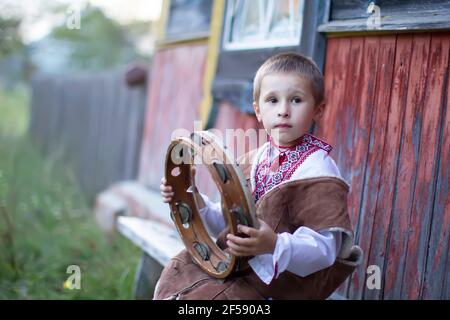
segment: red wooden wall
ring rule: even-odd
[[[152,64],[144,132],[141,151],[139,175],[139,180],[158,191],[161,178],[164,173],[165,156],[172,134],[176,129],[183,128],[191,132],[194,130],[194,122],[200,118],[199,107],[203,94],[203,81],[206,62],[207,44],[187,45],[161,50],[155,53]]]
[[[349,198],[350,215],[356,232],[356,240],[365,252],[364,264],[339,291],[354,299],[438,299],[443,298],[450,299],[450,270],[448,261],[450,221],[449,172],[450,128],[449,72],[450,33],[410,34],[336,38],[328,39],[325,70],[327,110],[316,132],[334,146],[332,154],[345,178],[351,183],[352,188]],[[366,288],[366,268],[370,265],[380,266],[382,277],[381,290]]]

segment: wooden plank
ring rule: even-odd
[[[448,7],[448,0],[412,0],[408,1],[400,0],[380,0],[374,1],[381,9],[383,15],[396,16],[408,16],[422,14],[425,12],[433,12],[445,9]],[[339,0],[337,1],[332,1],[330,20],[346,20],[358,18],[366,18],[370,15],[367,12],[367,8],[370,2],[363,0]]]
[[[170,142],[170,137],[172,133],[176,128],[180,128],[180,124],[183,120],[183,114],[187,109],[193,112],[194,106],[191,104],[185,105],[185,101],[191,101],[189,98],[190,82],[186,82],[185,79],[189,78],[189,73],[188,69],[194,68],[192,63],[188,66],[184,63],[185,59],[190,62],[191,57],[191,51],[184,47],[179,48],[167,49],[165,55],[165,69],[158,75],[163,83],[159,94],[158,107],[156,118],[155,131],[153,132],[152,151],[150,155],[151,167],[151,171],[147,176],[146,184],[152,188],[157,189],[161,178],[164,174],[165,151]]]
[[[428,247],[428,252],[422,298],[427,299],[450,299],[450,287],[449,283],[450,279],[449,249],[450,241],[450,190],[449,186],[450,182],[450,103],[449,95],[450,91],[450,82],[448,78],[450,74],[450,64],[447,70],[446,89],[443,93],[441,122],[439,140],[440,151],[439,158],[439,166],[437,171],[436,184],[436,191],[434,200],[432,222]],[[450,42],[450,35],[446,33],[446,37],[443,41]]]
[[[365,89],[361,87],[364,83],[368,70],[363,70],[363,60],[368,52],[364,50],[364,38],[352,38],[350,42],[346,41],[344,45],[340,43],[344,39],[328,39],[327,54],[325,70],[325,84],[327,105],[323,119],[319,122],[316,128],[316,134],[335,146],[335,151],[332,155],[337,161],[339,167],[343,175],[350,183],[353,179],[352,189],[350,195],[353,199],[357,198],[360,191],[354,187],[356,177],[352,175],[361,173],[360,161],[355,165],[352,161],[355,152],[360,152],[358,148],[354,148],[354,138],[358,123],[358,115],[360,112],[360,95],[355,95],[355,92],[360,92]],[[358,212],[359,212],[359,203],[349,206],[349,212],[356,233]],[[339,46],[350,46],[350,50],[339,61]],[[346,295],[348,283],[346,282],[339,288],[338,292],[342,295]],[[361,126],[365,129],[370,118]],[[340,76],[332,74],[336,72],[342,73]],[[354,62],[348,67],[348,61]],[[345,84],[342,79],[345,75]],[[339,122],[338,126],[333,125]],[[340,82],[340,86],[336,85]]]
[[[387,240],[385,236],[388,234],[389,219],[386,219],[386,206],[386,199],[385,188],[391,187],[386,180],[392,178],[392,171],[396,169],[396,162],[392,161],[398,146],[400,138],[398,121],[402,120],[397,115],[402,112],[397,102],[403,97],[398,97],[400,88],[404,89],[405,64],[409,63],[409,54],[408,39],[403,43],[397,44],[401,48],[396,52],[395,36],[383,37],[381,47],[388,49],[380,51],[380,64],[379,77],[377,81],[377,92],[374,120],[373,118],[369,154],[369,162],[366,172],[364,201],[362,211],[366,213],[360,233],[366,235],[360,241],[364,248],[366,261],[365,266],[376,265],[382,270],[384,263],[384,250]],[[379,299],[383,292],[379,289],[370,289],[366,287],[362,295],[366,299]],[[394,62],[397,64],[394,71]]]
[[[120,100],[122,92],[120,91],[121,81],[117,77],[113,77],[110,82],[108,90],[107,95],[113,97],[112,105],[107,106],[110,108],[106,114],[105,123],[105,131],[104,133],[107,138],[107,141],[105,145],[105,151],[103,154],[103,158],[105,170],[105,178],[104,182],[103,182],[105,186],[109,185],[115,181],[116,170],[118,153],[117,150],[116,142],[118,138],[117,130],[115,127],[116,118],[120,111]]]
[[[156,260],[162,265],[165,266],[170,260],[174,256],[184,249],[184,245],[177,231],[156,222],[139,218],[131,217],[119,217],[117,223],[117,227],[120,233],[132,241],[145,252]]]
[[[341,174],[345,180],[350,182],[352,178],[352,162],[354,149],[353,146],[353,139],[357,121],[356,117],[360,104],[359,99],[361,97],[354,92],[360,92],[360,88],[363,80],[364,75],[361,69],[362,67],[364,47],[364,37],[356,37],[351,38],[350,49],[348,60],[354,62],[348,66],[347,82],[345,88],[343,108],[339,116],[343,128],[339,142],[340,143],[336,146],[340,151],[338,154],[342,155],[338,159],[338,164]],[[346,296],[349,283],[349,279],[347,279],[336,292],[342,296]],[[355,228],[356,224],[351,227]]]
[[[450,10],[447,8],[439,10],[435,10],[431,12],[422,13],[416,12],[412,19],[411,15],[382,15],[380,19],[380,25],[376,27],[368,26],[368,18],[345,20],[336,20],[323,24],[318,27],[318,31],[329,35],[338,34],[361,33],[400,32],[411,32],[437,30],[448,30],[450,27],[450,22],[448,18],[450,14]]]
[[[114,121],[115,130],[117,133],[117,139],[118,143],[116,149],[117,154],[116,169],[114,177],[114,181],[119,181],[125,178],[124,174],[126,170],[125,165],[127,157],[126,151],[127,139],[127,133],[130,129],[129,119],[131,114],[131,110],[129,110],[135,106],[130,105],[131,98],[131,94],[130,89],[127,84],[125,80],[125,71],[121,70],[118,84],[120,92],[120,96],[118,100],[118,109],[117,116]]]
[[[126,146],[127,148],[125,152],[126,154],[125,172],[124,172],[126,179],[136,179],[137,175],[138,162],[140,153],[139,147],[140,149],[144,121],[142,116],[144,113],[146,102],[146,87],[136,87],[131,89],[131,99],[129,119],[129,129],[126,134],[127,136]]]
[[[418,166],[410,223],[412,230],[408,239],[406,261],[402,291],[402,296],[411,299],[419,299],[421,295],[427,253],[432,210],[435,188],[435,179],[438,160],[437,156],[438,148],[438,130],[440,121],[444,80],[448,76],[447,72],[450,47],[445,35],[438,35],[432,35],[426,82],[426,88],[421,119],[419,117],[419,130],[416,137],[419,143]]]
[[[450,26],[448,17],[449,15],[448,0],[431,0],[423,1],[381,0],[374,3],[380,8],[381,20],[380,32],[396,31],[397,32],[407,32],[432,29],[437,30],[448,29]],[[332,1],[329,22],[319,26],[319,32],[326,32],[330,35],[341,35],[344,33],[350,34],[355,33],[368,32],[372,33],[380,31],[367,29],[367,20],[370,14],[366,11],[370,2],[358,0],[346,0],[344,1]]]
[[[379,188],[381,168],[386,130],[387,119],[392,81],[393,64],[395,55],[396,36],[389,36],[380,38],[380,44],[378,56],[378,64],[377,77],[374,84],[375,90],[375,94],[373,98],[373,112],[371,124],[370,137],[368,141],[365,142],[369,144],[367,156],[367,164],[364,181],[358,229],[359,235],[359,240],[358,242],[364,253],[363,267],[367,268],[371,263],[369,260],[369,256],[376,206],[378,190]],[[352,298],[357,299],[363,298],[365,285],[361,287],[354,287]],[[366,272],[360,272],[355,275],[360,277],[358,282],[365,284]]]
[[[335,72],[336,65],[339,57],[338,55],[339,51],[340,39],[329,39],[327,46],[327,55],[325,65],[325,95],[326,103],[324,115],[317,125],[317,134],[333,146],[334,142],[332,131],[334,126],[327,125],[336,118],[337,111],[336,110],[337,106],[335,101],[335,97],[338,94],[336,88],[337,82],[339,81],[338,76]]]
[[[92,111],[91,115],[92,117],[90,126],[92,127],[93,135],[91,142],[93,144],[92,157],[92,163],[91,165],[93,173],[91,191],[100,190],[103,185],[102,180],[102,151],[104,140],[104,136],[102,131],[104,120],[103,120],[106,109],[109,105],[108,101],[109,97],[105,95],[106,89],[105,89],[107,78],[98,75],[94,77],[95,83],[92,97],[91,106]]]
[[[389,235],[392,210],[397,172],[397,168],[400,145],[403,120],[406,107],[406,97],[409,74],[409,66],[411,55],[412,35],[399,35],[397,39],[397,45],[392,85],[392,89],[387,124],[387,131],[385,138],[383,156],[381,167],[382,168],[374,221],[374,228],[372,236],[370,252],[365,253],[369,256],[369,264],[376,265],[380,268],[382,276],[384,273],[386,261],[385,257],[387,248],[389,245]],[[366,290],[365,298],[376,299],[382,298],[382,294],[384,286],[384,281],[391,281],[384,275],[381,290]]]
[[[156,180],[160,180],[161,173],[157,165],[157,161],[161,161],[157,154],[158,150],[162,147],[161,140],[161,134],[170,124],[163,121],[165,113],[171,113],[171,103],[174,99],[176,104],[178,95],[172,94],[178,91],[178,87],[177,78],[172,79],[174,72],[174,49],[166,49],[159,53],[159,66],[155,65],[155,73],[152,73],[152,81],[160,83],[154,85],[159,88],[156,92],[152,87],[149,92],[152,105],[148,108],[153,113],[147,112],[146,125],[150,122],[150,128],[145,130],[143,143],[145,144],[145,149],[142,150],[141,157],[147,157],[147,167],[143,177],[146,185],[156,188],[157,183]]]
[[[351,39],[344,40],[342,39],[329,39],[327,45],[327,51],[325,63],[324,79],[325,89],[325,99],[326,103],[324,115],[321,120],[316,123],[315,130],[315,134],[334,146],[338,143],[338,145],[331,154],[341,169],[340,157],[346,152],[341,149],[342,137],[342,130],[346,129],[341,127],[343,118],[339,114],[343,110],[349,109],[346,103],[347,87],[350,87],[347,82],[348,77],[352,77],[352,71],[346,69],[345,60],[349,58],[352,53],[351,48]],[[337,291],[345,297],[346,291],[346,286],[345,282]]]
[[[346,181],[351,181],[351,177],[352,165],[351,161],[353,157],[353,140],[356,123],[356,116],[360,101],[359,103],[360,96],[354,92],[359,92],[364,75],[361,70],[362,66],[364,45],[364,37],[355,37],[350,39],[350,50],[347,61],[353,61],[349,66],[346,62],[347,73],[344,97],[342,104],[342,109],[340,110],[338,118],[341,125],[340,135],[338,142],[339,155],[337,162],[342,175]]]
[[[138,178],[140,182],[144,183],[147,178],[147,175],[150,169],[150,162],[151,160],[149,155],[151,148],[153,126],[157,123],[154,120],[158,105],[159,92],[161,91],[162,81],[158,77],[161,68],[165,65],[163,51],[159,51],[154,54],[149,85],[148,86],[148,99],[146,109],[145,120],[141,150],[139,170],[139,176]]]
[[[141,156],[141,146],[143,138],[144,123],[145,117],[145,113],[147,102],[147,98],[148,94],[147,87],[142,87],[139,93],[139,110],[136,116],[138,119],[136,129],[136,135],[134,145],[135,143],[135,151],[133,159],[133,177],[137,178],[139,173],[139,163]]]
[[[372,115],[374,108],[375,87],[378,71],[378,58],[380,46],[380,37],[366,37],[364,45],[364,50],[362,68],[364,77],[360,91],[360,105],[357,111],[357,119],[353,141],[354,150],[353,157],[353,166],[351,178],[351,182],[352,191],[349,197],[349,213],[352,223],[355,228],[355,242],[359,243],[361,234],[360,229],[361,223],[364,219],[364,212],[361,212],[362,208],[364,187],[365,183],[365,174],[369,149],[368,142],[370,138],[371,132]],[[366,270],[364,264],[352,274],[347,295],[351,299],[361,295],[364,284],[363,282]]]
[[[98,84],[97,77],[93,75],[92,81],[89,86],[89,89],[87,93],[88,97],[87,108],[87,134],[86,132],[87,139],[85,142],[85,148],[83,157],[84,167],[87,182],[87,189],[90,194],[93,194],[92,190],[95,190],[95,184],[96,176],[95,172],[96,152],[96,130],[97,126],[96,123],[97,119],[96,116],[98,109],[94,103],[95,96],[97,92],[98,88]]]
[[[419,161],[419,134],[422,110],[426,87],[426,75],[428,71],[428,64],[423,62],[428,60],[430,43],[431,39],[430,35],[413,35],[411,59],[410,65],[407,98],[405,114],[403,121],[403,126],[401,143],[401,147],[399,151],[399,161],[398,174],[394,197],[394,204],[392,214],[392,225],[387,256],[387,260],[385,276],[389,281],[385,283],[384,294],[384,299],[394,299],[405,298],[402,294],[402,286],[405,280],[404,273],[406,260],[408,235],[412,230],[410,226],[410,213],[412,209],[414,197],[414,188],[416,177],[417,162]]]
[[[80,135],[79,160],[79,171],[78,175],[82,182],[83,186],[83,190],[87,190],[90,188],[91,182],[90,184],[91,177],[88,173],[88,167],[90,166],[90,162],[86,155],[88,154],[90,141],[89,140],[89,127],[90,123],[89,119],[90,113],[90,98],[92,79],[87,75],[85,73],[81,79],[81,84],[83,88],[83,96],[81,108],[82,112],[81,119],[82,117],[81,124],[79,128]],[[93,194],[89,192],[89,199],[93,199]]]

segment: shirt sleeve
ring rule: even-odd
[[[302,226],[292,234],[285,232],[278,235],[276,246],[273,254],[267,254],[257,255],[248,261],[253,270],[264,283],[269,284],[272,280],[277,278],[281,273],[287,270],[301,277],[305,277],[313,273],[331,266],[334,262],[340,249],[342,234],[338,231],[329,231],[317,232],[307,227]]]
[[[205,203],[205,207],[198,210],[208,231],[216,238],[220,232],[226,227],[225,221],[222,214],[221,203],[219,202],[212,202],[207,195],[200,193]]]

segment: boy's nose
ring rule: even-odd
[[[289,115],[289,108],[287,103],[281,103],[278,112],[278,116],[283,117],[288,117]]]

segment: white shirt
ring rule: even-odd
[[[292,234],[285,232],[277,235],[277,240],[274,253],[257,255],[248,261],[253,270],[264,283],[268,284],[286,270],[303,277],[333,265],[340,250],[342,241],[342,233],[338,231],[326,231],[317,232],[303,225]],[[339,178],[344,181],[334,161],[325,150],[320,149],[312,154],[298,167],[289,180],[281,182],[281,184],[295,180],[322,176]],[[221,204],[212,202],[207,196],[202,194],[205,201],[205,207],[200,212],[207,228],[215,237],[226,227],[221,211]],[[258,150],[257,159],[252,167],[252,188],[254,188],[254,176],[255,168],[269,144],[267,143]],[[271,159],[273,159],[279,155],[279,148],[273,147]]]

